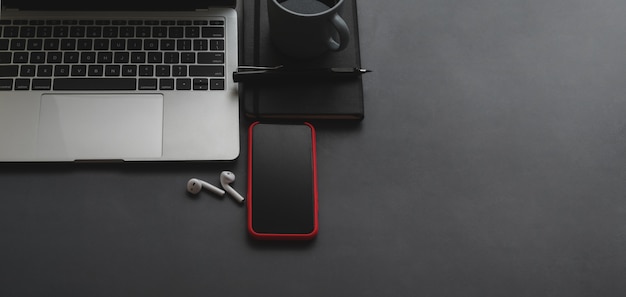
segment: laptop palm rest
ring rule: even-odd
[[[40,158],[63,161],[88,160],[123,160],[139,158],[153,158],[162,156],[163,104],[163,96],[159,94],[44,94],[41,98],[41,104],[37,142],[38,154]]]

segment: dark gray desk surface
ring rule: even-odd
[[[488,296],[624,296],[626,288],[626,56],[626,2],[613,0],[497,0],[409,0],[387,1],[362,0],[358,2],[363,65],[375,71],[365,76],[366,119],[357,126],[318,125],[320,236],[310,245],[261,244],[249,239],[245,231],[245,210],[230,199],[220,199],[205,192],[196,200],[185,193],[185,182],[193,175],[216,183],[220,170],[229,169],[237,173],[236,189],[245,192],[245,156],[232,163],[210,164],[47,165],[25,164],[0,164],[0,296]],[[242,125],[242,147],[246,131]]]

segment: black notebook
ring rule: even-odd
[[[243,107],[245,115],[252,119],[287,119],[310,120],[318,119],[361,120],[364,116],[364,108],[362,78],[359,76],[353,79],[334,81],[310,81],[258,83],[244,82],[239,83]],[[350,30],[350,40],[346,49],[338,52],[328,52],[318,58],[303,60],[293,59],[280,53],[274,49],[269,37],[269,28],[267,10],[267,0],[256,0],[252,1],[243,1],[243,20],[242,55],[239,66],[275,66],[280,65],[302,67],[361,67],[357,15],[356,0],[346,0],[340,14],[347,24]]]

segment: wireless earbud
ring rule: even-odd
[[[210,191],[222,196],[225,194],[225,191],[204,181],[194,178],[193,178],[188,181],[187,186],[187,191],[193,194],[198,194],[201,190],[203,188],[207,189]]]
[[[235,176],[232,172],[228,171],[223,171],[220,175],[220,179],[221,185],[236,201],[240,202],[240,203],[244,201],[244,197],[243,197],[230,186],[229,184],[235,181]]]

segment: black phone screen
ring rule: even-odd
[[[250,232],[260,237],[267,236],[289,237],[289,235],[313,235],[317,230],[317,193],[315,175],[315,136],[313,127],[308,124],[266,124],[256,123],[251,126],[249,135],[248,216]]]

